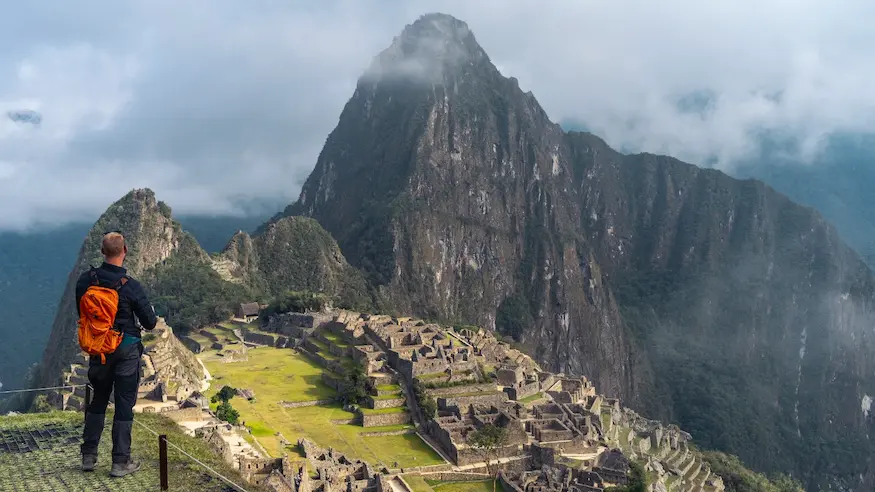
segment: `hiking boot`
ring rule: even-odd
[[[123,477],[133,473],[140,469],[140,463],[130,459],[125,463],[113,463],[110,473],[110,476],[115,477]]]
[[[97,456],[95,455],[85,454],[87,455],[82,455],[82,470],[86,472],[90,472],[94,470],[97,462]]]

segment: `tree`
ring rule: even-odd
[[[236,395],[236,389],[226,385],[220,389],[220,391],[211,398],[211,403],[223,402],[227,402]]]
[[[437,412],[437,404],[434,398],[427,393],[426,389],[420,381],[419,379],[414,379],[412,389],[418,405],[424,416],[428,419],[434,419]]]
[[[217,409],[216,414],[217,418],[224,421],[228,422],[232,424],[237,424],[239,416],[239,412],[231,406],[231,404],[226,400],[221,403]]]
[[[341,399],[344,404],[362,404],[368,395],[371,385],[364,366],[360,363],[355,363],[347,372],[343,388],[340,395]]]
[[[497,460],[493,466],[492,461],[498,450],[506,445],[508,441],[508,434],[506,429],[492,424],[487,424],[479,429],[472,432],[468,435],[467,443],[478,452],[485,460],[488,473],[493,477],[493,492],[495,492],[497,484],[497,476],[499,469]]]

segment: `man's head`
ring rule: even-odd
[[[101,247],[101,251],[105,258],[106,262],[120,267],[123,263],[127,252],[127,249],[124,238],[119,232],[111,232],[104,235]]]

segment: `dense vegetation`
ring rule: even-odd
[[[324,293],[332,298],[332,303],[338,307],[362,310],[368,310],[372,305],[369,288],[362,273],[348,264],[334,239],[313,219],[301,217],[287,217],[271,225],[259,236],[253,240],[258,260],[257,280],[252,285],[265,290],[266,294],[281,295],[289,289]]]
[[[617,486],[606,489],[606,492],[646,492],[650,484],[647,475],[642,466],[638,463],[634,461],[630,463],[631,470],[629,474],[630,482],[623,486]]]
[[[710,464],[712,471],[722,477],[727,492],[803,492],[802,485],[788,476],[780,474],[770,481],[765,475],[748,470],[737,457],[718,452],[705,452],[702,457]]]
[[[415,378],[413,382],[412,389],[418,405],[424,416],[428,419],[434,419],[437,413],[437,403],[433,396],[428,393],[426,386],[422,384],[419,378]]]
[[[347,371],[344,378],[343,385],[339,393],[339,397],[342,403],[347,404],[363,404],[370,393],[374,390],[367,375],[365,367],[360,362],[351,365]]]
[[[89,229],[90,224],[72,224],[54,230],[30,234],[0,233],[0,330],[6,343],[0,344],[0,382],[6,390],[20,387],[30,366],[38,361],[46,344],[46,339],[51,329],[53,318],[71,266],[75,262],[78,249]]]
[[[296,291],[290,290],[276,297],[261,313],[262,319],[268,319],[275,314],[293,312],[320,311],[328,305],[329,301],[328,296],[322,293],[316,293],[308,291]]]
[[[152,297],[152,302],[157,314],[164,317],[169,325],[180,332],[199,328],[209,324],[226,320],[232,315],[235,306],[253,300],[253,293],[246,287],[224,281],[206,262],[188,260],[184,258],[171,257],[164,263],[148,271],[143,280]]]

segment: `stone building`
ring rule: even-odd
[[[238,306],[236,313],[236,318],[242,319],[248,323],[258,318],[260,309],[259,303],[255,302],[251,302],[249,303],[243,303]]]

